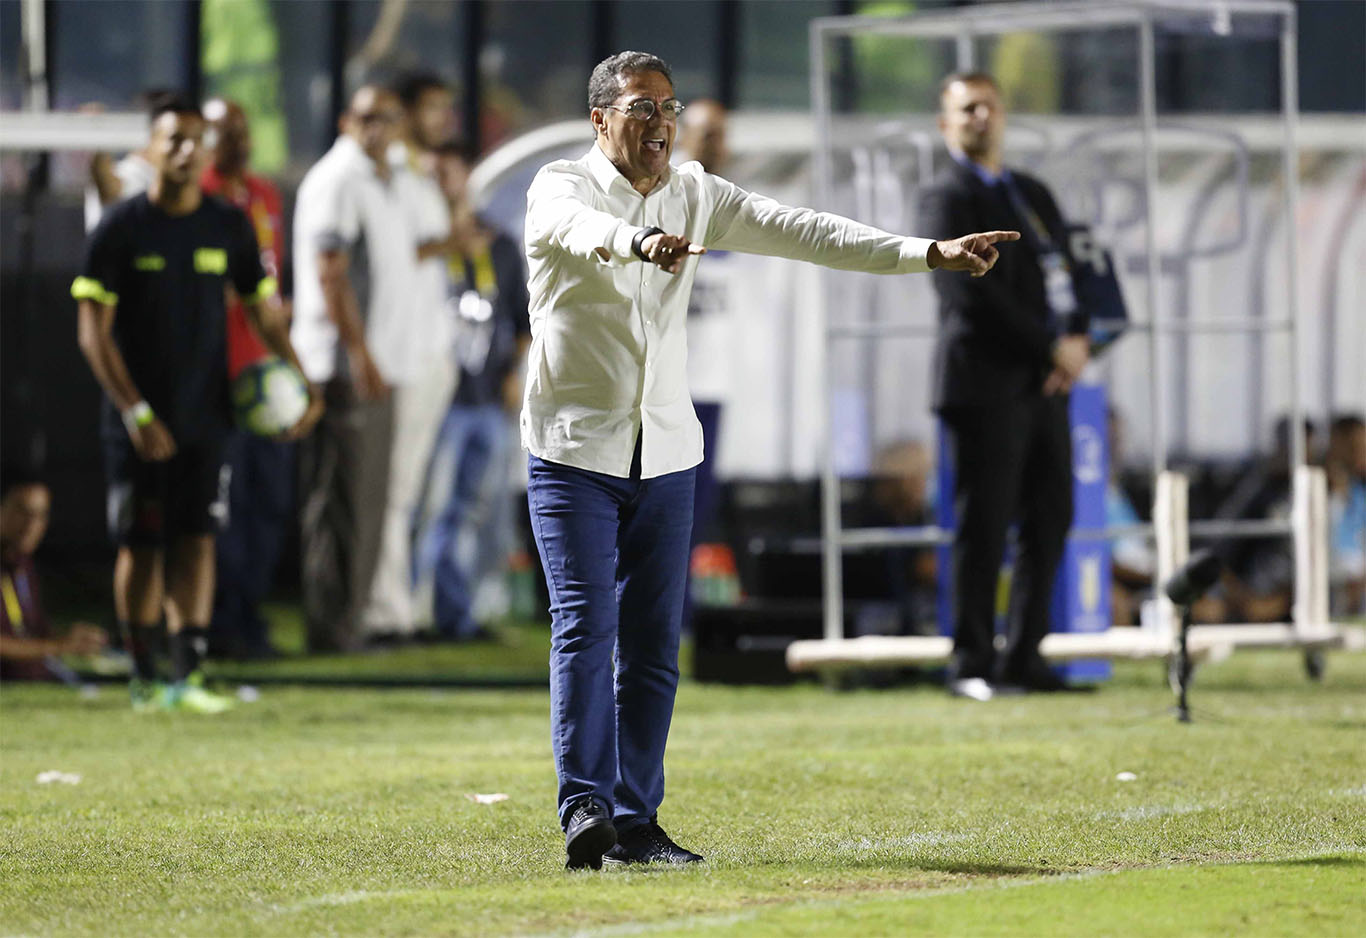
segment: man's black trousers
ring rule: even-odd
[[[1038,394],[985,406],[949,407],[942,411],[956,469],[954,499],[957,528],[953,551],[954,651],[950,677],[1008,680],[1039,664],[1038,645],[1049,631],[1052,590],[1073,513],[1071,447],[1067,395],[1044,396]],[[993,647],[997,586],[1010,525],[1019,522],[1005,652],[997,656]]]

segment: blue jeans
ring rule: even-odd
[[[279,557],[288,534],[295,498],[295,446],[235,430],[225,446],[225,461],[231,468],[227,526],[217,535],[215,595],[211,637],[216,649],[233,655],[267,650],[270,638],[260,608],[272,586]]]
[[[637,468],[628,480],[549,462],[530,456],[528,496],[533,530],[550,592],[552,624],[551,673],[552,745],[556,764],[561,825],[565,825],[574,802],[588,795],[611,807],[619,831],[652,819],[664,794],[663,760],[678,680],[678,655],[693,509],[695,469],[641,481]]]
[[[458,404],[451,407],[442,426],[435,451],[454,450],[454,479],[447,503],[433,521],[418,554],[417,563],[434,572],[434,623],[438,632],[455,637],[467,637],[476,627],[471,611],[479,576],[500,565],[507,548],[499,525],[508,495],[504,462],[507,458],[508,418],[500,405],[467,406]]]

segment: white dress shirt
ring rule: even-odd
[[[157,170],[141,153],[131,152],[114,164],[113,172],[122,185],[117,201],[123,201],[148,190],[157,174]],[[88,234],[94,230],[107,207],[102,203],[98,190],[91,185],[86,187],[84,199],[84,213],[85,229]]]
[[[374,164],[355,140],[343,134],[305,176],[297,193],[294,223],[294,311],[291,338],[307,377],[316,383],[332,379],[340,353],[338,330],[326,310],[318,268],[320,251],[350,250],[352,281],[362,281],[367,289],[356,291],[364,320],[365,342],[385,382],[397,385],[407,384],[417,372],[430,336],[419,313],[417,247],[423,237],[408,207],[423,199],[419,182],[404,168],[392,168],[387,181],[378,174]]]
[[[688,392],[686,314],[697,258],[688,258],[677,275],[640,260],[630,251],[633,238],[643,228],[653,226],[711,248],[805,260],[833,268],[885,274],[925,272],[931,240],[901,237],[831,214],[787,206],[746,191],[690,162],[670,169],[649,196],[641,196],[596,145],[579,161],[556,161],[540,169],[528,192],[525,243],[528,258],[532,341],[521,424],[523,446],[540,459],[622,478],[628,477],[637,435],[641,434],[643,479],[695,467],[702,459],[702,435]]]
[[[414,363],[416,374],[425,375],[452,359],[456,330],[456,316],[450,304],[450,277],[445,256],[434,256],[418,262],[414,289],[416,305],[414,330],[422,339],[414,348],[417,359]],[[400,140],[391,145],[389,153],[390,164],[398,171],[404,172],[411,183],[400,190],[419,244],[447,238],[450,231],[450,209],[437,182],[417,164],[407,145]]]

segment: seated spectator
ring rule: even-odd
[[[1338,415],[1332,422],[1325,464],[1329,496],[1332,611],[1334,615],[1366,615],[1366,422],[1360,414]]]
[[[1222,586],[1235,622],[1288,622],[1292,606],[1295,572],[1291,541],[1285,536],[1233,539],[1225,542],[1222,549],[1226,565]],[[1289,418],[1283,417],[1276,423],[1274,451],[1251,468],[1221,505],[1215,516],[1221,519],[1288,519],[1291,511],[1293,474]],[[1315,453],[1315,427],[1306,419],[1303,425],[1305,453]]]
[[[32,556],[46,533],[50,507],[50,496],[47,486],[35,476],[18,470],[6,470],[0,478],[0,594],[0,680],[56,680],[53,659],[66,655],[89,655],[99,653],[105,646],[105,633],[99,627],[77,622],[64,636],[53,635],[43,607]]]
[[[1145,536],[1137,535],[1118,538],[1112,542],[1112,618],[1115,625],[1138,625],[1140,603],[1150,595],[1155,562],[1152,544]],[[1123,419],[1114,408],[1109,408],[1107,414],[1109,449],[1109,476],[1105,495],[1106,527],[1141,526],[1143,520],[1119,479],[1123,461]]]
[[[928,447],[918,440],[907,440],[888,445],[875,455],[871,472],[873,479],[873,499],[877,508],[877,523],[894,527],[928,526],[935,523],[930,483],[934,468]],[[910,547],[899,546],[887,549],[888,575],[899,610],[902,632],[909,634],[934,633],[936,626],[936,553],[932,547]]]

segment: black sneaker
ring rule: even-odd
[[[604,853],[617,842],[617,834],[608,810],[604,805],[592,798],[583,798],[572,811],[566,829],[566,869],[580,869],[586,867],[601,869]]]
[[[602,858],[604,863],[615,865],[660,863],[679,865],[704,861],[703,857],[677,845],[652,818],[649,822],[631,829],[620,836],[615,846],[606,852]]]

